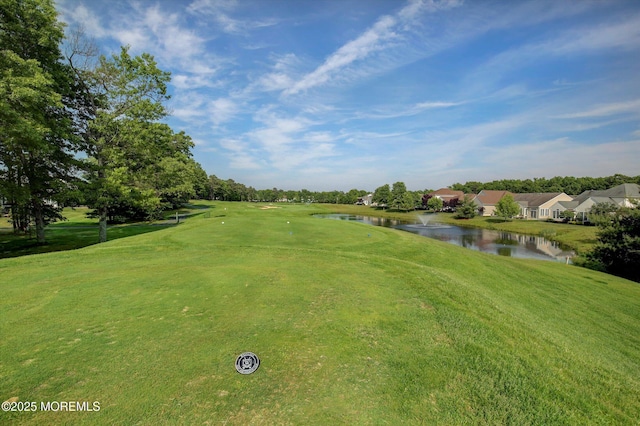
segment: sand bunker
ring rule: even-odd
[[[273,209],[281,208],[280,207],[270,206],[263,206],[259,208],[262,210]]]

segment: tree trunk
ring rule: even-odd
[[[36,202],[34,205],[33,213],[35,222],[37,244],[46,244],[45,237],[45,230],[44,211],[43,207],[40,203]]]
[[[108,211],[107,207],[102,207],[101,209],[100,207],[99,226],[99,241],[100,243],[108,241],[107,240],[107,219]]]
[[[17,235],[19,234],[18,212],[18,209],[15,203],[15,201],[14,200],[10,208],[10,215],[14,234]]]

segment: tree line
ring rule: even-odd
[[[153,56],[145,53],[134,57],[126,46],[110,57],[99,55],[98,49],[78,30],[66,36],[52,0],[0,0],[0,201],[10,209],[14,232],[19,233],[34,228],[38,243],[45,243],[44,229],[47,223],[59,219],[62,205],[87,204],[99,219],[99,241],[106,241],[107,221],[157,217],[165,209],[177,206],[198,195],[205,196],[208,178],[201,166],[193,160],[191,150],[194,145],[190,137],[182,131],[177,133],[161,120],[169,115],[164,103],[170,98],[166,91],[171,74],[158,68]]]
[[[311,191],[307,189],[295,190],[287,190],[275,188],[267,189],[257,189],[251,186],[247,186],[232,179],[223,180],[214,175],[210,175],[208,182],[206,199],[228,201],[282,202],[281,201],[305,203],[309,203],[313,202],[320,203],[355,204],[359,198],[366,196],[369,192],[365,190],[353,189],[346,192],[342,191]]]
[[[230,179],[224,180],[212,175],[209,179],[205,198],[213,200],[277,202],[277,201],[335,203],[340,204],[354,204],[360,198],[372,193],[373,197],[372,201],[379,205],[400,210],[409,210],[419,206],[437,209],[444,207],[454,207],[446,203],[442,206],[436,205],[428,206],[429,201],[435,202],[432,197],[427,196],[433,189],[426,189],[419,191],[408,191],[404,182],[397,182],[393,184],[385,184],[372,191],[360,189],[352,189],[346,192],[337,190],[320,192],[306,190],[288,190],[275,188],[269,189],[257,189],[243,184]],[[484,182],[470,181],[463,184],[457,182],[449,187],[453,190],[462,191],[467,194],[476,194],[483,190],[505,190],[515,193],[562,192],[573,195],[577,195],[587,190],[604,190],[623,183],[640,183],[640,176],[631,177],[620,174],[607,177],[563,177],[524,179],[507,179]],[[463,200],[452,200],[456,205]]]
[[[563,177],[558,176],[550,178],[539,178],[519,180],[520,179],[505,179],[486,182],[469,181],[463,184],[457,183],[450,186],[451,189],[462,191],[468,194],[476,194],[483,190],[506,190],[515,193],[563,192],[570,195],[577,195],[588,190],[605,190],[623,183],[633,183],[640,184],[640,176],[631,177],[620,174],[606,177],[573,177],[569,176]]]

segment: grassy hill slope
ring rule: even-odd
[[[20,424],[219,424],[467,424],[471,423],[514,424],[636,424],[640,409],[640,285],[597,272],[552,262],[513,259],[483,254],[410,234],[356,223],[316,219],[308,215],[319,207],[286,205],[264,211],[258,204],[214,203],[210,214],[196,217],[176,227],[71,251],[0,260],[0,401],[99,401],[99,412],[0,412],[0,423],[8,419]],[[256,352],[263,364],[253,375],[239,375],[234,368],[235,358],[244,351]]]

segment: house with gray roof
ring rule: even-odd
[[[606,190],[588,190],[575,197],[573,200],[568,202],[560,201],[551,207],[553,213],[552,215],[554,219],[561,219],[564,211],[568,210],[575,213],[577,221],[585,222],[588,221],[588,213],[595,204],[605,203],[609,203],[617,205],[621,207],[633,207],[632,200],[640,200],[640,185],[634,184],[621,184]]]

